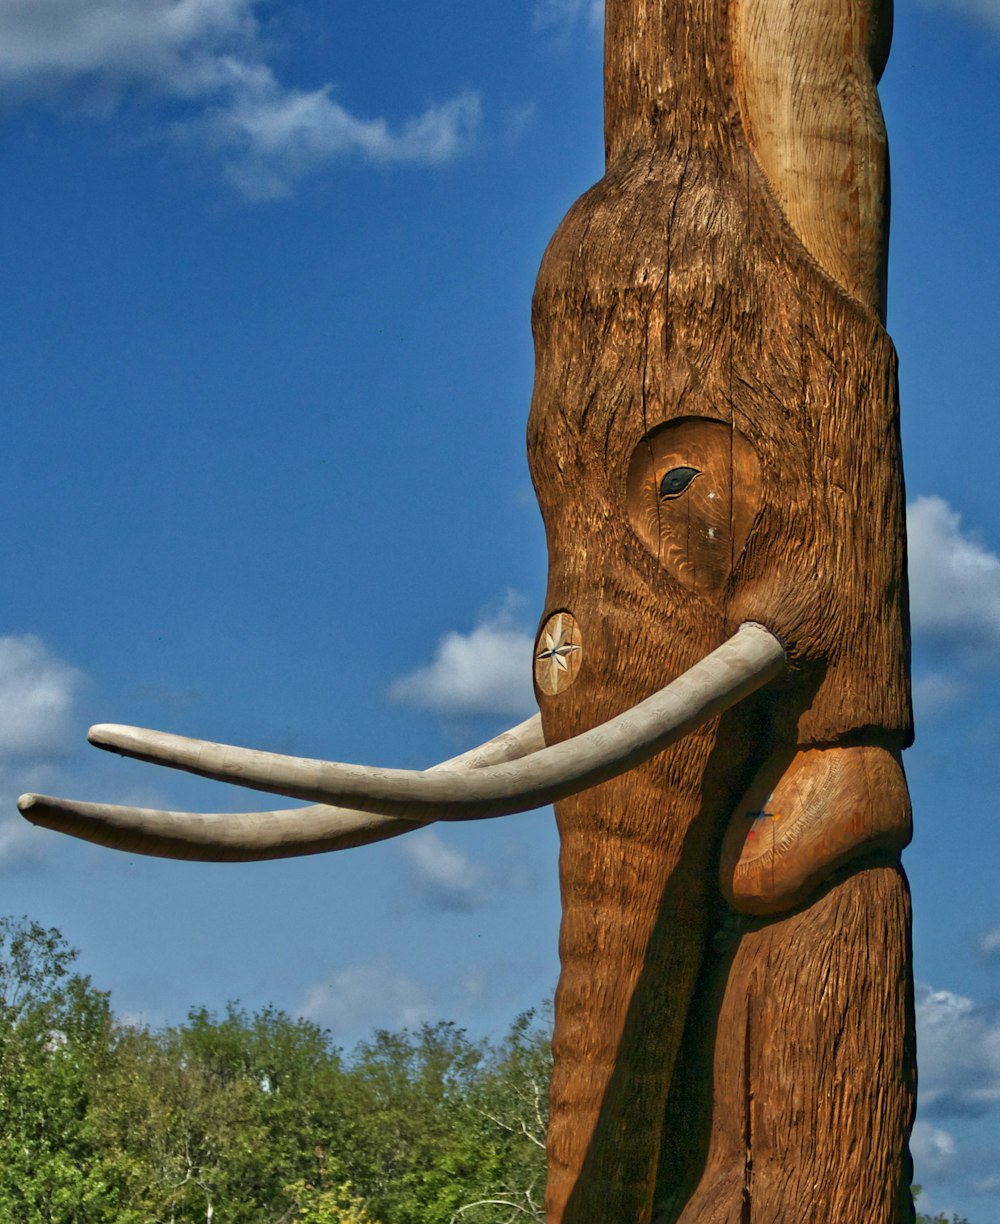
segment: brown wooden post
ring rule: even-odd
[[[538,697],[549,744],[596,724],[660,688],[747,620],[762,622],[787,646],[793,675],[623,777],[558,803],[563,911],[549,1155],[548,1224],[619,1222],[669,1221],[831,1221],[864,1224],[910,1219],[908,1138],[915,1099],[908,893],[897,855],[909,837],[909,807],[898,753],[911,741],[903,510],[894,350],[883,327],[887,212],[886,146],[875,84],[887,53],[890,13],[880,0],[608,0],[606,36],[606,176],[572,208],[547,249],[535,292],[536,381],[529,431],[530,462],[549,540],[550,570],[546,616],[572,626],[575,671],[555,692],[539,678]]]

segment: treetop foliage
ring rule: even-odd
[[[76,953],[58,932],[26,919],[0,918],[0,1224],[504,1224],[542,1218],[550,1026],[529,1014],[518,1018],[503,1042],[475,1041],[452,1023],[427,1024],[415,1031],[379,1032],[348,1054],[334,1045],[327,1030],[270,1006],[251,1014],[234,1002],[220,1015],[195,1006],[182,1024],[156,1031],[117,1020],[108,996],[75,970]]]

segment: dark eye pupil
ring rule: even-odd
[[[675,496],[684,491],[699,472],[699,469],[687,466],[681,466],[668,471],[661,480],[659,492],[661,497],[668,497]]]

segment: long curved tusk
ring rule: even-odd
[[[533,753],[517,761],[461,771],[419,771],[384,769],[300,758],[222,745],[148,730],[112,725],[92,727],[90,742],[108,750],[226,782],[313,801],[337,804],[412,820],[481,818],[533,809],[621,774],[744,698],[781,673],[787,661],[780,641],[760,624],[746,623],[727,641],[663,689],[618,716],[571,739]]]
[[[244,862],[291,857],[352,848],[381,841],[418,829],[427,823],[326,805],[266,812],[232,813],[189,813],[80,802],[27,793],[17,801],[23,816],[32,823],[114,849],[166,858],[218,862]],[[479,768],[513,760],[545,747],[540,717],[536,715],[491,740],[433,767],[438,770]]]

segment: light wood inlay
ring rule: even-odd
[[[583,656],[581,631],[575,619],[568,611],[559,611],[548,618],[540,631],[535,649],[535,675],[536,683],[543,693],[553,696],[562,692],[572,684],[578,675]]]

